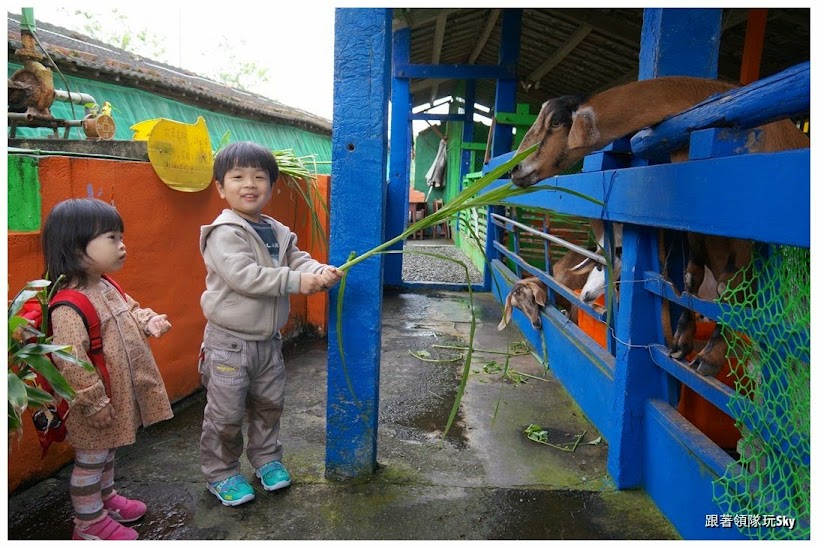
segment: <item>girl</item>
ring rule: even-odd
[[[43,247],[47,273],[52,281],[64,276],[59,286],[79,290],[89,298],[100,318],[103,353],[110,378],[110,400],[100,376],[69,362],[56,360],[63,375],[77,392],[66,422],[68,432],[67,439],[75,449],[75,464],[70,481],[70,494],[75,513],[74,540],[133,540],[139,536],[134,529],[121,525],[142,518],[147,506],[141,501],[128,499],[113,490],[115,448],[134,443],[136,428],[172,418],[170,402],[145,336],[160,337],[172,327],[165,316],[143,307],[121,292],[102,275],[120,270],[127,255],[123,239],[124,224],[116,209],[97,199],[70,199],[57,204],[48,216],[43,229]],[[54,344],[71,344],[78,358],[88,361],[89,335],[80,315],[69,306],[60,306],[53,310],[51,317]]]

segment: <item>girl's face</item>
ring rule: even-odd
[[[111,231],[99,235],[89,242],[86,249],[85,267],[89,275],[100,276],[105,273],[119,271],[122,267],[126,257],[126,252],[123,240],[123,233],[118,231]]]
[[[267,171],[259,168],[249,167],[235,167],[226,173],[221,185],[217,184],[218,194],[230,204],[231,209],[244,218],[259,223],[262,208],[268,203],[272,195],[272,184]]]

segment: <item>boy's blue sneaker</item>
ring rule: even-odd
[[[254,490],[245,477],[241,474],[237,474],[219,482],[207,483],[207,489],[217,497],[224,506],[234,506],[242,504],[255,498]]]
[[[268,491],[274,491],[288,486],[292,483],[289,473],[280,461],[272,461],[263,465],[256,470],[256,476],[260,478],[263,488]]]

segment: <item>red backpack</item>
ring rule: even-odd
[[[98,313],[87,296],[79,291],[71,289],[59,289],[49,303],[49,315],[59,306],[69,306],[79,314],[89,334],[90,344],[88,356],[103,382],[107,396],[111,399],[110,379],[104,358]],[[65,422],[69,412],[68,402],[55,394],[51,386],[43,376],[35,372],[36,376],[35,384],[41,389],[51,394],[55,400],[32,414],[33,423],[37,431],[43,457],[52,443],[64,441],[67,432]],[[38,328],[41,324],[42,314],[39,302],[35,298],[26,302],[21,309],[19,315],[29,320]],[[107,280],[125,299],[125,293],[116,281],[103,274],[103,279]],[[52,335],[49,321],[49,336]]]

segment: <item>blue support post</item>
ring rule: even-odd
[[[332,159],[330,263],[338,265],[346,262],[351,251],[362,253],[384,242],[384,209],[386,198],[387,120],[391,51],[392,9],[337,9],[335,24],[335,84]],[[326,463],[325,477],[336,480],[371,476],[376,467],[382,296],[383,258],[375,256],[351,268],[347,273],[344,317],[342,322],[344,356],[341,355],[335,314],[338,290],[331,291],[328,345]]]
[[[408,224],[408,206],[410,163],[411,123],[409,119],[411,108],[410,80],[393,76],[391,83],[391,113],[390,132],[391,140],[389,156],[389,183],[387,187],[386,224],[386,239],[390,240],[403,232]],[[411,29],[405,28],[394,32],[392,46],[392,63],[409,63]],[[384,281],[386,285],[399,286],[402,281],[402,272],[403,254],[386,254],[385,258]],[[403,249],[403,240],[391,247],[397,251]]]
[[[520,53],[520,40],[522,25],[522,9],[516,8],[505,8],[502,13],[501,42],[499,54],[499,65],[508,69],[511,74],[516,74],[516,66],[518,62]],[[517,82],[516,78],[497,79],[494,112],[516,112],[516,90]],[[498,256],[493,244],[497,236],[497,227],[490,221],[492,212],[504,213],[490,205],[487,210],[486,247],[485,245],[486,263],[484,270],[483,290],[491,291],[491,261]],[[491,156],[495,158],[512,150],[513,140],[512,126],[494,123],[493,136],[491,146]]]
[[[642,37],[639,61],[639,80],[664,76],[692,76],[710,78],[716,78],[718,73],[718,57],[721,28],[721,9],[692,9],[667,8],[663,9],[645,9],[643,13],[643,22]]]
[[[462,142],[472,142],[474,139],[474,114],[475,92],[476,84],[474,80],[468,80],[465,84],[465,104],[464,106],[465,118],[463,126]],[[462,182],[466,174],[472,171],[471,162],[474,151],[463,149],[461,154],[460,175],[460,179],[458,183],[458,192],[462,190]]]
[[[623,228],[623,250],[618,329],[617,359],[614,382],[614,434],[609,440],[608,470],[619,489],[638,487],[643,484],[646,440],[645,415],[648,401],[653,398],[668,399],[672,381],[654,363],[645,346],[664,340],[661,318],[661,298],[649,293],[642,284],[635,283],[644,272],[658,267],[659,242],[656,230],[625,224]],[[639,78],[643,79],[671,75],[714,77],[717,73],[718,47],[720,35],[721,9],[644,9]]]

